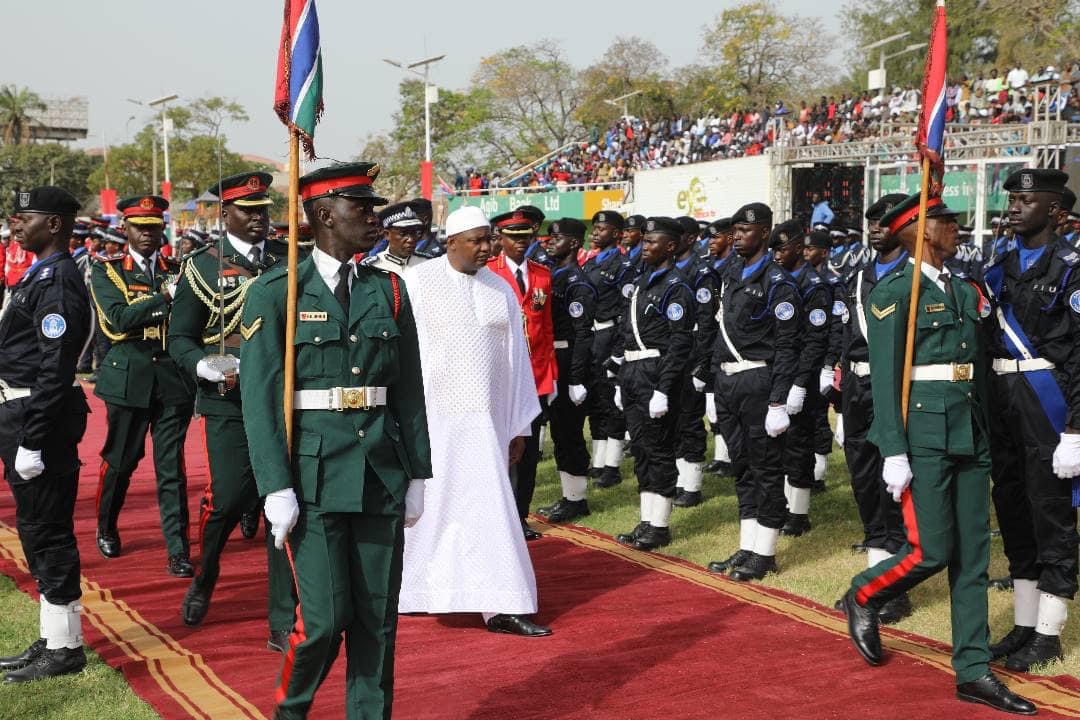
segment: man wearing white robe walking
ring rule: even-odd
[[[532,637],[550,635],[552,631],[523,617],[537,612],[536,584],[506,468],[519,460],[533,419],[540,411],[517,299],[508,284],[485,267],[492,248],[489,220],[478,207],[463,207],[447,217],[447,255],[418,267],[406,280],[416,319],[424,377],[434,476],[425,495],[425,514],[415,526],[406,530],[403,579],[398,611],[402,613],[481,612],[488,630]]]

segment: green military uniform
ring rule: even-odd
[[[108,432],[102,452],[97,509],[99,549],[109,557],[109,546],[102,541],[113,537],[119,554],[118,519],[133,472],[143,457],[147,431],[151,431],[160,519],[172,570],[175,558],[187,559],[189,552],[187,480],[184,465],[184,444],[195,401],[193,380],[183,374],[166,351],[166,332],[170,301],[163,291],[179,270],[178,265],[158,255],[149,276],[130,253],[113,259],[96,261],[91,268],[91,289],[100,329],[112,343],[99,371],[94,393],[107,404]]]
[[[185,612],[194,593],[203,595],[207,604],[219,574],[221,552],[242,514],[256,503],[258,495],[248,456],[248,440],[243,424],[240,387],[233,387],[220,395],[217,384],[197,378],[198,361],[220,352],[221,320],[219,309],[224,300],[225,353],[239,357],[241,312],[251,280],[287,259],[286,245],[265,239],[258,264],[237,250],[229,235],[214,244],[192,252],[184,261],[173,304],[168,335],[168,352],[197,383],[196,412],[203,416],[210,475],[200,519],[201,567],[185,600]],[[294,622],[295,596],[286,559],[274,551],[271,539],[267,533],[270,632],[289,632]],[[226,201],[257,203],[268,200],[266,192],[271,177],[264,173],[249,173],[222,179]],[[224,264],[219,274],[219,252]],[[210,191],[216,194],[216,184]]]
[[[900,401],[906,329],[914,263],[884,279],[870,292],[867,325],[875,416],[868,436],[884,457],[908,454],[913,478],[900,500],[908,541],[897,554],[857,575],[851,583],[855,599],[862,606],[875,611],[894,598],[947,566],[951,593],[953,662],[957,683],[973,682],[988,673],[987,572],[989,557],[989,456],[985,358],[981,346],[981,323],[988,306],[978,290],[967,281],[952,278],[948,294],[924,274],[921,280],[907,431],[902,423]]]
[[[256,479],[262,496],[292,487],[300,507],[300,519],[287,540],[293,554],[301,611],[282,673],[276,718],[305,717],[316,690],[335,659],[344,631],[347,655],[346,718],[384,718],[391,714],[397,609],[402,570],[404,497],[410,480],[431,477],[430,449],[416,328],[404,283],[387,271],[361,266],[354,270],[346,311],[317,271],[316,261],[337,263],[318,249],[315,256],[300,263],[297,274],[296,397],[291,461],[284,433],[283,386],[287,273],[279,267],[252,284],[244,309],[241,366],[244,417]],[[358,163],[318,171],[301,180],[359,168],[367,178],[376,166]]]

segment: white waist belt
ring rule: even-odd
[[[615,320],[610,320],[606,321],[594,321],[593,323],[592,330],[597,331],[612,328],[615,324]]]
[[[28,397],[32,394],[31,388],[13,388],[8,386],[2,381],[0,381],[0,404]],[[81,387],[81,384],[78,379],[73,382],[72,387]]]
[[[299,410],[330,410],[343,411],[347,409],[367,410],[377,406],[385,406],[387,402],[387,387],[334,387],[323,389],[295,391],[294,396],[294,409]]]
[[[660,350],[656,349],[647,349],[643,350],[627,350],[624,354],[625,361],[630,362],[653,358],[657,358],[661,356]]]
[[[720,365],[721,371],[728,375],[732,375],[752,369],[767,367],[768,363],[764,361],[750,360],[743,360],[735,362],[722,362]]]
[[[569,340],[554,340],[554,349],[569,349]]]
[[[914,381],[941,381],[958,382],[974,380],[974,363],[953,363],[951,364],[942,364],[913,366],[911,378]]]
[[[869,362],[861,361],[850,361],[850,371],[858,377],[867,377],[870,373],[870,366]]]
[[[1047,360],[1040,358],[1036,358],[1020,360],[996,358],[992,362],[992,369],[998,375],[1041,370],[1050,370],[1056,368],[1055,364]]]

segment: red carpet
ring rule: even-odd
[[[398,639],[396,717],[440,719],[615,718],[944,718],[999,718],[1003,715],[954,701],[947,648],[918,637],[890,631],[884,639],[891,655],[883,668],[868,668],[850,645],[841,615],[783,592],[736,584],[681,561],[629,551],[606,537],[570,528],[544,528],[547,537],[530,545],[542,598],[538,620],[555,628],[551,638],[528,640],[486,633],[476,616],[402,617]],[[104,408],[92,399],[95,411],[81,452],[85,465],[75,523],[82,553],[88,642],[109,664],[122,670],[134,690],[167,718],[268,718],[281,657],[266,650],[264,559],[261,542],[234,537],[224,556],[222,576],[206,623],[193,631],[181,623],[178,610],[188,582],[167,577],[149,459],[136,474],[121,521],[124,556],[105,562],[94,546],[94,501],[97,479],[97,453],[104,437]],[[1009,685],[1040,703],[1040,717],[1080,717],[1080,683],[1071,677],[1041,678],[1009,674]],[[5,486],[0,492],[0,568],[29,593],[32,588],[15,534],[13,501]],[[198,500],[207,475],[200,423],[190,432],[188,462],[192,519],[197,518]],[[311,717],[343,718],[343,656],[321,691]]]

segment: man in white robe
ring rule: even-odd
[[[489,630],[527,636],[549,635],[551,631],[522,617],[537,612],[536,582],[506,468],[520,459],[532,421],[540,411],[518,301],[509,285],[485,267],[492,245],[489,221],[478,207],[464,207],[447,217],[447,255],[420,265],[405,277],[416,320],[428,410],[433,476],[426,489],[424,518],[405,532],[404,571],[398,611],[435,613],[481,612]]]

